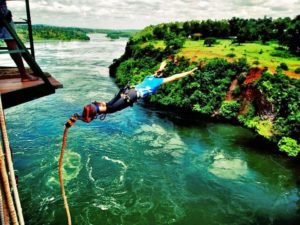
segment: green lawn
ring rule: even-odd
[[[268,67],[271,72],[275,71],[277,66],[281,63],[286,63],[288,66],[288,71],[284,71],[287,75],[295,77],[300,78],[300,74],[295,74],[294,72],[296,68],[300,67],[300,58],[293,56],[286,58],[275,56],[270,55],[275,52],[278,52],[275,48],[280,46],[275,42],[271,42],[267,44],[269,45],[264,45],[258,42],[241,44],[242,45],[231,44],[231,40],[218,40],[219,43],[209,47],[203,45],[204,40],[196,41],[187,40],[184,46],[181,50],[178,55],[187,57],[193,60],[198,60],[202,58],[208,58],[221,57],[231,59],[235,59],[245,57],[250,64],[257,65],[263,67]],[[232,53],[236,55],[232,58],[228,57],[227,55]],[[285,50],[279,52],[287,54],[289,53]]]
[[[275,56],[270,55],[275,52],[281,52],[285,54],[289,54],[287,50],[278,51],[274,48],[279,47],[278,43],[274,42],[269,42],[266,46],[258,42],[249,43],[245,43],[240,45],[235,44],[231,44],[232,40],[223,39],[219,39],[217,44],[216,44],[211,47],[203,46],[204,40],[195,41],[189,40],[186,41],[183,47],[178,54],[179,56],[183,56],[191,59],[195,61],[205,58],[213,58],[218,57],[227,58],[228,60],[232,60],[244,57],[246,58],[248,62],[254,66],[267,67],[269,68],[270,72],[274,73],[277,66],[281,63],[286,63],[288,67],[288,71],[283,71],[288,75],[300,79],[300,74],[297,74],[294,72],[296,68],[300,67],[300,57],[289,56],[287,58]],[[143,47],[150,43],[157,48],[164,48],[165,46],[163,41],[153,41],[142,44],[142,48]],[[234,54],[235,56],[231,58],[227,56],[229,54]]]

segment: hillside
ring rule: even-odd
[[[160,62],[168,58],[168,64],[165,72],[166,76],[190,69],[200,64],[199,69],[193,77],[189,77],[177,82],[163,86],[158,93],[150,98],[149,102],[155,104],[174,107],[195,112],[213,117],[230,121],[237,121],[242,125],[254,130],[258,135],[278,144],[278,149],[286,153],[290,156],[297,156],[300,151],[300,92],[300,61],[299,56],[300,50],[299,43],[293,43],[299,34],[300,24],[300,17],[293,19],[281,18],[274,20],[267,18],[255,20],[254,19],[246,20],[235,18],[228,21],[195,21],[180,23],[161,24],[156,26],[150,26],[133,36],[127,44],[124,55],[115,61],[110,67],[110,75],[115,77],[118,85],[124,85],[128,83],[135,84],[159,67]],[[247,32],[247,36],[242,33],[245,28]]]

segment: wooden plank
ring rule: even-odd
[[[0,82],[0,93],[2,94],[28,88],[40,85],[44,83],[43,80],[40,79],[36,81],[25,82],[21,82],[21,79],[19,78],[9,78],[7,79],[1,79]],[[62,88],[62,84],[60,83],[52,77],[48,77],[49,80],[52,85],[55,89],[60,88]]]
[[[0,67],[0,92],[2,96],[3,103],[3,107],[6,108],[10,107],[39,98],[45,96],[55,93],[55,89],[64,87],[63,85],[48,73],[44,73],[52,86],[51,89],[40,77],[38,81],[21,82],[21,78],[19,74],[18,69],[14,67]],[[32,70],[26,69],[28,74],[33,74]]]
[[[16,78],[20,77],[20,75],[18,69],[15,67],[0,67],[0,79],[12,78]],[[34,75],[33,71],[29,68],[26,68],[26,72],[29,74]],[[47,76],[46,77],[52,76],[49,73],[45,72],[43,73]]]

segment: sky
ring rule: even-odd
[[[300,13],[300,0],[163,0],[68,0],[30,0],[32,19],[33,24],[42,24],[96,28],[129,29],[141,29],[148,25],[174,21],[200,20],[213,19],[228,19],[233,17],[250,18],[261,18],[265,16],[276,18],[289,16],[293,18]],[[9,7],[13,13],[15,21],[25,17],[25,1],[7,1]]]

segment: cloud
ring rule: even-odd
[[[125,0],[121,1],[117,0],[100,0],[96,1],[92,0],[30,0],[33,23],[41,23],[66,26],[73,26],[101,28],[142,28],[150,24],[155,24],[163,22],[191,20],[212,19],[219,19],[235,17],[252,18],[257,18],[265,16],[280,17],[290,16],[294,17],[300,12],[300,0],[201,0],[175,0],[171,1],[159,0]],[[9,2],[9,6],[16,17],[24,17],[24,2]]]

